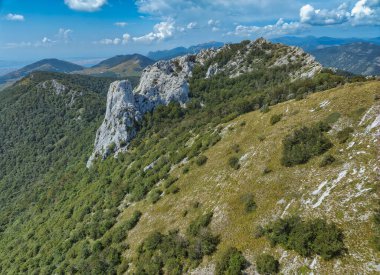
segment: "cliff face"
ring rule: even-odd
[[[195,63],[191,56],[186,56],[167,61],[160,61],[144,70],[139,85],[133,91],[130,82],[125,80],[113,82],[110,86],[107,97],[107,106],[104,120],[97,132],[93,152],[87,163],[87,167],[90,167],[95,158],[100,156],[104,159],[111,154],[127,149],[127,145],[136,134],[136,123],[141,119],[143,114],[150,111],[159,105],[166,105],[173,101],[178,102],[184,105],[188,99],[189,88],[188,79],[191,75],[192,70]]]
[[[90,167],[94,159],[98,156],[105,158],[109,155],[126,149],[129,142],[136,134],[135,123],[140,120],[145,113],[152,111],[157,105],[167,105],[171,102],[179,102],[183,107],[188,100],[189,94],[189,79],[195,66],[207,67],[206,79],[222,73],[232,78],[254,71],[260,66],[272,67],[298,63],[297,69],[289,70],[289,79],[294,79],[312,77],[322,69],[321,65],[311,56],[305,53],[299,48],[270,43],[264,39],[238,44],[226,45],[222,48],[204,50],[196,55],[188,55],[158,62],[144,69],[138,86],[133,91],[129,81],[117,81],[111,84],[108,94],[107,103],[107,111],[103,123],[97,132],[94,151],[86,165]],[[226,62],[219,62],[228,58]]]
[[[122,81],[118,81],[111,83],[107,97],[107,106],[104,120],[97,132],[94,147],[93,153],[88,161],[87,166],[89,167],[97,156],[107,157],[108,155],[121,149],[127,145],[127,142],[131,140],[136,134],[135,123],[141,116],[141,115],[135,105],[135,99],[132,91],[132,87],[129,81],[124,80]]]

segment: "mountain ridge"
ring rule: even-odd
[[[0,76],[0,83],[4,83],[8,81],[14,81],[19,79],[34,71],[39,71],[62,72],[68,73],[83,69],[83,67],[79,65],[69,62],[53,58],[48,59],[43,59],[33,63],[25,66],[20,69],[6,74],[7,75]]]
[[[358,43],[347,44],[336,46],[326,48],[317,50],[311,52],[317,59],[320,62],[327,67],[331,67],[336,68],[356,74],[361,75],[380,75],[380,46],[372,43],[362,42],[356,42]]]

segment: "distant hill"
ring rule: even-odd
[[[140,76],[143,69],[148,66],[154,63],[154,60],[142,55],[138,54],[134,54],[130,55],[118,55],[103,61],[93,67],[76,72],[76,73],[95,76],[108,77],[117,77],[119,78],[135,76]]]
[[[216,42],[212,41],[214,42],[210,42],[197,45],[188,47],[188,48],[183,47],[179,47],[168,50],[159,51],[151,52],[148,53],[148,57],[155,60],[166,60],[177,57],[182,55],[199,53],[202,49],[214,48],[218,48],[223,46],[225,44],[221,42]]]
[[[321,64],[327,67],[331,67],[350,72],[355,74],[368,75],[380,75],[380,46],[371,43],[363,42],[359,42],[350,44],[325,48],[312,51],[311,52]]]
[[[308,36],[304,37],[288,36],[284,36],[286,37],[281,37],[270,40],[277,43],[282,43],[288,45],[301,47],[306,51],[312,51],[318,49],[334,46],[337,46],[347,44],[362,42],[368,42],[380,45],[380,37],[361,39],[363,38],[344,38],[322,37]]]
[[[45,59],[41,60],[21,68],[21,69],[8,73],[0,77],[0,85],[9,82],[13,82],[27,75],[32,72],[37,71],[57,72],[68,73],[75,71],[81,70],[84,68],[81,66],[76,64],[61,60],[57,59]]]

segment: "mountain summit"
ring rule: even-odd
[[[9,81],[15,81],[27,75],[32,72],[37,71],[57,72],[68,73],[79,70],[83,70],[83,67],[79,65],[65,61],[57,59],[44,59],[26,66],[18,70],[9,73],[3,76],[0,76],[0,84]]]

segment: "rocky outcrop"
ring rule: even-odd
[[[135,137],[136,133],[136,123],[141,119],[143,114],[150,111],[159,105],[167,105],[171,102],[178,102],[183,106],[188,100],[189,89],[188,78],[190,77],[195,61],[192,56],[185,56],[166,61],[160,61],[155,64],[148,67],[143,71],[139,85],[133,90],[128,80],[113,82],[110,86],[107,97],[107,106],[104,120],[97,132],[93,152],[87,163],[87,167],[90,167],[96,157],[100,157],[105,158],[111,154],[126,150],[131,139]]]
[[[97,132],[95,141],[93,154],[91,156],[88,161],[87,167],[91,166],[94,159],[99,156],[106,157],[110,154],[118,151],[125,147],[130,140],[136,135],[135,124],[140,118],[141,114],[136,107],[135,100],[130,82],[125,80],[123,81],[118,81],[111,83],[107,97],[107,104],[105,117],[103,122]]]
[[[266,66],[281,66],[293,62],[301,65],[298,70],[289,72],[289,77],[293,79],[304,77],[311,77],[316,73],[320,71],[321,67],[312,57],[298,48],[278,44],[274,45],[264,39],[245,42],[237,46],[239,50],[233,45],[226,45],[222,48],[204,50],[196,55],[188,55],[165,61],[160,61],[144,69],[139,84],[133,91],[128,81],[118,81],[111,84],[107,99],[107,110],[103,123],[97,132],[94,151],[87,163],[88,168],[97,156],[104,158],[111,154],[126,150],[130,141],[136,134],[136,124],[146,112],[151,112],[157,105],[167,105],[171,102],[179,102],[183,107],[188,100],[189,92],[189,80],[195,65],[208,66],[205,78],[210,78],[222,72],[232,78],[253,71],[263,59],[270,59],[272,63]],[[217,62],[219,54],[223,54],[224,51],[229,58],[227,62],[221,64]]]

